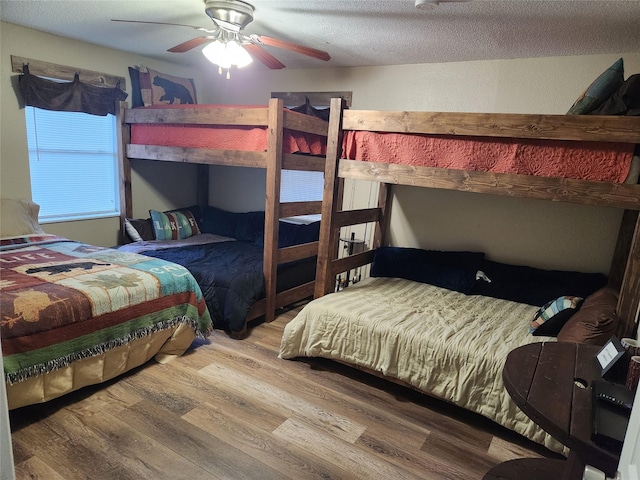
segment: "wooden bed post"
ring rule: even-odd
[[[344,101],[339,98],[332,98],[330,106],[330,116],[329,121],[324,185],[321,220],[316,278],[314,297],[318,298],[334,290],[335,279],[331,274],[330,263],[337,254],[337,236],[334,231],[333,220],[334,213],[342,206],[342,181],[338,177],[338,163],[341,155],[342,139],[342,111],[344,107]]]
[[[388,230],[389,224],[389,209],[391,197],[391,191],[390,184],[384,183],[380,183],[378,198],[378,207],[380,210],[380,219],[375,225],[372,249],[374,250],[379,247],[384,246],[385,238],[385,234]]]
[[[278,236],[280,213],[280,195],[283,149],[283,141],[284,103],[282,99],[270,99],[268,115],[268,139],[266,181],[265,216],[264,246],[263,269],[265,279],[266,301],[266,307],[265,318],[268,323],[275,319],[276,302],[276,285],[278,258]]]
[[[636,212],[635,229],[629,250],[624,274],[620,290],[620,294],[617,307],[617,312],[621,323],[618,328],[618,334],[622,336],[635,336],[637,331],[638,316],[640,311],[640,215]]]
[[[120,102],[116,111],[116,132],[120,141],[118,145],[118,164],[120,188],[119,200],[120,202],[120,221],[119,244],[126,244],[125,219],[132,217],[131,165],[130,159],[126,155],[126,145],[130,143],[130,127],[125,122],[125,117],[124,113],[126,106],[126,102]]]

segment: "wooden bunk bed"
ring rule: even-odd
[[[337,248],[341,227],[372,222],[376,227],[372,249],[383,245],[384,231],[387,221],[390,186],[394,184],[575,203],[587,205],[621,208],[625,210],[610,271],[610,283],[620,290],[618,313],[620,320],[618,334],[622,336],[635,335],[640,298],[640,185],[511,174],[368,162],[341,158],[343,131],[393,132],[411,134],[561,140],[588,142],[610,142],[640,145],[640,117],[505,114],[406,112],[342,110],[340,99],[333,99],[330,120],[320,242],[315,298],[334,291],[336,275],[372,262],[373,250],[338,259]],[[345,178],[380,182],[379,204],[376,208],[342,211],[342,183]]]
[[[264,299],[255,303],[247,316],[247,321],[263,316],[269,321],[273,320],[277,309],[313,295],[314,281],[280,292],[276,292],[277,266],[285,263],[316,256],[318,251],[318,241],[284,248],[278,248],[278,225],[281,218],[321,213],[322,201],[280,203],[281,171],[286,170],[325,171],[324,149],[329,123],[318,118],[293,112],[284,108],[283,99],[270,99],[268,107],[238,107],[195,105],[190,108],[152,108],[126,109],[121,113],[122,163],[121,201],[123,206],[120,224],[124,233],[124,219],[132,217],[131,172],[131,159],[152,160],[198,164],[198,204],[207,206],[208,202],[208,165],[235,166],[266,169],[266,191],[263,268],[266,295]],[[135,144],[131,142],[132,130],[137,124],[162,125],[166,124],[199,128],[223,129],[242,135],[246,132],[259,137],[262,146],[252,147],[240,140],[240,149],[220,148],[208,146],[172,146]],[[290,136],[299,134],[309,136],[317,143],[319,138],[321,151],[314,149],[298,149],[290,144]],[[247,323],[241,331],[230,332],[236,338],[241,338],[247,334]]]
[[[636,335],[640,297],[640,185],[505,173],[498,173],[346,159],[343,137],[346,131],[458,136],[562,140],[588,142],[616,142],[633,145],[624,149],[631,153],[634,144],[640,144],[640,118],[622,117],[366,111],[345,110],[337,98],[331,106],[320,241],[314,299],[285,327],[280,352],[280,358],[323,357],[338,361],[442,399],[478,413],[553,450],[563,452],[563,446],[536,425],[514,405],[503,387],[501,373],[508,351],[526,343],[557,340],[551,336],[530,335],[529,325],[542,304],[490,298],[481,294],[450,290],[410,279],[381,274],[334,293],[337,275],[374,262],[385,243],[385,230],[388,226],[391,185],[404,185],[604,206],[625,209],[608,278],[608,284],[584,300],[582,311],[604,298],[618,319],[616,334],[621,338]],[[379,182],[378,207],[343,211],[343,185],[346,178]],[[371,222],[375,225],[372,249],[339,259],[340,228]],[[472,252],[445,252],[464,255],[466,260]]]

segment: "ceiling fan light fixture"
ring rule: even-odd
[[[415,8],[422,10],[432,10],[437,8],[440,2],[437,0],[415,0]]]
[[[240,0],[205,0],[205,11],[210,18],[218,25],[230,31],[238,32],[248,25],[253,20],[254,6],[248,3]]]
[[[203,48],[202,52],[208,60],[222,68],[227,69],[234,65],[241,68],[248,65],[252,62],[252,58],[246,50],[234,40],[224,42],[217,40],[208,44]]]

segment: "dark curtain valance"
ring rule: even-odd
[[[96,115],[104,116],[108,114],[115,114],[117,102],[125,100],[128,94],[119,88],[119,84],[112,88],[90,85],[80,82],[78,73],[76,74],[73,82],[57,82],[49,80],[30,74],[26,64],[23,68],[23,73],[19,78],[19,88],[24,98],[26,105],[48,110],[80,112]]]

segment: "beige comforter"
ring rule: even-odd
[[[393,378],[401,380],[424,392],[478,413],[554,451],[563,452],[563,446],[531,421],[513,402],[503,385],[502,371],[506,355],[515,348],[532,342],[551,341],[556,338],[531,336],[527,328],[538,308],[534,306],[480,296],[470,296],[433,286],[395,278],[369,278],[340,292],[324,296],[309,303],[285,328],[279,356],[285,359],[300,357],[324,357],[371,369]]]

